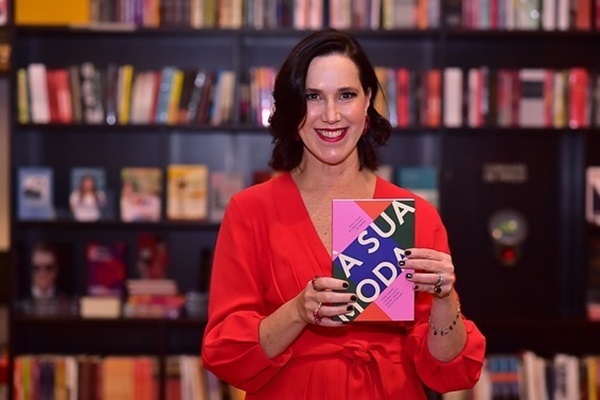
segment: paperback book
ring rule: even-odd
[[[415,237],[415,199],[334,199],[332,205],[333,277],[346,280],[349,284],[347,291],[355,294],[358,298],[353,311],[333,318],[342,322],[357,321],[409,321],[414,319],[414,293],[411,282],[405,279],[405,274],[413,271],[399,267],[398,263],[405,258],[404,250],[414,246]]]
[[[18,193],[17,197],[18,213],[18,218],[23,220],[28,219],[47,220],[55,218],[53,191],[54,180],[52,168],[46,167],[23,167],[18,169]]]

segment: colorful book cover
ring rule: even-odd
[[[333,252],[333,277],[346,280],[349,284],[348,292],[355,293],[358,298],[353,311],[333,319],[343,321],[409,321],[414,319],[414,293],[411,282],[404,279],[404,275],[412,270],[400,268],[398,262],[405,258],[404,250],[414,246],[415,234],[415,199],[334,199],[332,204]]]
[[[106,176],[104,168],[88,167],[73,167],[71,170],[71,191],[69,197],[69,205],[74,218],[78,221],[96,221],[101,219],[105,211],[107,202],[106,195]]]
[[[219,171],[215,171],[210,174],[209,183],[210,187],[209,194],[210,199],[209,204],[209,210],[208,214],[210,222],[221,222],[223,218],[226,208],[232,196],[241,191],[244,187],[244,177],[242,173]]]
[[[17,196],[18,214],[18,219],[33,219],[44,220],[53,219],[55,216],[53,192],[53,186],[54,182],[52,169],[48,167],[21,167],[18,171],[18,192]]]
[[[159,221],[161,217],[162,203],[161,199],[162,191],[162,172],[160,168],[130,167],[121,169],[121,179],[122,187],[120,199],[120,206],[121,220],[127,222],[154,221]]]
[[[124,293],[126,276],[125,252],[126,248],[125,244],[121,242],[110,243],[92,242],[88,242],[86,248],[87,276],[87,294],[93,296],[120,296]]]
[[[171,220],[202,220],[208,218],[208,166],[203,164],[197,164],[195,165],[169,165],[167,169],[167,217]]]

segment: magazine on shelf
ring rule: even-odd
[[[353,311],[333,318],[342,321],[409,321],[414,319],[414,293],[411,282],[405,279],[405,274],[411,270],[401,268],[398,263],[405,258],[404,250],[414,246],[415,234],[415,199],[334,199],[332,203],[333,277],[346,280],[349,284],[348,292],[356,294],[358,298]]]

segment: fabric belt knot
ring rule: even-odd
[[[375,359],[372,354],[373,348],[369,343],[360,341],[350,342],[343,345],[344,350],[342,353],[347,357],[354,360],[362,361],[363,363],[367,363]]]

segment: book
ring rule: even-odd
[[[28,219],[47,220],[55,218],[53,184],[54,184],[53,175],[53,170],[49,167],[21,167],[18,171],[18,189],[17,196],[18,218],[23,220]]]
[[[211,222],[220,222],[223,218],[227,206],[232,196],[244,188],[244,176],[240,173],[220,171],[215,171],[210,174],[209,181],[210,188],[209,191],[209,206],[208,217]]]
[[[106,196],[105,192],[106,182],[105,171],[103,168],[87,167],[73,167],[71,170],[71,191],[69,197],[69,205],[74,218],[78,221],[96,221],[102,218],[106,205]]]
[[[170,262],[169,255],[169,250],[167,242],[161,235],[150,233],[140,233],[137,237],[137,253],[136,268],[140,278],[152,280],[164,279]]]
[[[115,296],[119,297],[123,295],[125,287],[126,274],[125,255],[126,246],[123,242],[105,243],[95,241],[87,242],[86,248],[87,278],[87,294],[93,296]]]
[[[353,321],[409,321],[414,319],[414,293],[411,283],[403,277],[412,270],[400,268],[398,263],[405,258],[404,250],[414,246],[415,234],[415,199],[333,199],[332,206],[333,277],[346,280],[349,284],[348,292],[355,293],[358,298],[353,311],[333,318],[335,320],[346,322]]]
[[[208,214],[208,166],[204,164],[186,165],[173,165],[167,166],[167,218],[171,220],[202,220],[207,218]]]
[[[121,170],[121,178],[122,184],[120,200],[120,210],[121,220],[126,222],[147,221],[159,221],[161,217],[162,204],[161,200],[162,188],[162,172],[160,168],[146,167],[126,167]]]
[[[600,166],[588,166],[586,172],[586,220],[589,222],[600,226]]]
[[[422,197],[433,205],[439,209],[439,204],[438,173],[436,167],[420,166],[400,166],[397,171],[397,183],[398,185],[411,191],[417,195]]]
[[[15,5],[15,23],[18,25],[55,25],[88,24],[90,21],[90,1],[72,0],[59,0],[51,2],[47,2],[34,0],[19,0]]]

